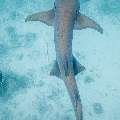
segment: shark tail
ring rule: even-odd
[[[82,106],[80,97],[76,82],[75,78],[71,78],[71,76],[69,76],[65,79],[64,80],[65,84],[70,97],[72,104],[74,108],[76,119],[77,120],[83,120]]]
[[[75,74],[76,76],[77,74],[85,69],[85,67],[80,64],[79,63],[75,58],[74,56],[73,58],[73,63],[74,75],[69,75],[69,74],[65,76],[61,76],[59,67],[57,61],[55,61],[54,65],[50,73],[50,75],[59,77],[59,78],[63,79],[69,95],[73,106],[74,108],[76,119],[77,120],[83,120],[82,111],[82,106],[79,93],[76,82],[75,78]]]

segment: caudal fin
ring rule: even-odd
[[[76,81],[72,76],[66,76],[68,77],[64,79],[65,84],[69,95],[73,106],[74,108],[76,119],[77,120],[83,120],[82,107],[81,101],[79,93],[77,86]]]
[[[75,58],[74,56],[73,58],[73,65],[74,75],[68,74],[65,76],[61,75],[59,67],[57,61],[55,61],[55,62],[52,69],[50,73],[50,75],[58,77],[64,80],[65,85],[67,89],[69,95],[73,106],[74,108],[76,119],[77,120],[83,120],[82,111],[82,106],[80,98],[79,93],[76,82],[74,74],[75,75],[76,75],[80,72],[86,69],[85,68],[85,67],[80,64]]]

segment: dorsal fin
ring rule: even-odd
[[[103,32],[103,31],[102,27],[93,20],[86,16],[80,13],[77,17],[77,20],[75,22],[74,29],[79,30],[87,28],[91,28],[96,30],[102,34]]]
[[[51,9],[51,10],[40,12],[30,15],[25,19],[25,22],[32,21],[39,21],[44,23],[48,25],[48,26],[52,26],[54,21],[54,9]]]

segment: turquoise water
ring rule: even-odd
[[[63,81],[54,77],[49,76],[49,73],[55,59],[54,41],[53,32],[53,28],[49,27],[42,23],[38,22],[29,23],[25,23],[24,21],[27,15],[36,12],[40,11],[47,10],[53,7],[54,1],[55,0],[0,0],[0,72],[0,79],[2,71],[2,80],[0,80],[0,120],[75,120],[74,112],[68,95]],[[119,38],[120,34],[120,0],[81,0],[81,12],[94,19],[103,27],[104,31],[103,35],[102,35],[95,31],[90,29],[87,29],[79,31],[74,31],[73,48],[73,52],[78,61],[86,67],[86,71],[79,74],[76,78],[82,101],[83,108],[83,112],[84,120],[120,120],[120,58],[119,54],[120,48],[120,42]]]

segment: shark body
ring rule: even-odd
[[[56,60],[50,73],[50,75],[56,76],[62,79],[64,82],[70,97],[75,112],[76,120],[83,120],[82,106],[80,97],[76,82],[75,77],[77,74],[85,69],[85,67],[80,64],[79,63],[75,58],[73,55],[72,50],[73,31],[74,29],[79,30],[87,28],[91,28],[96,30],[101,33],[103,33],[103,29],[101,28],[99,24],[98,24],[94,21],[88,17],[84,15],[79,12],[80,6],[79,1],[77,0],[55,0],[54,7],[53,9],[46,11],[36,13],[28,16],[25,21],[40,21],[48,25],[49,26],[54,26],[54,39],[56,54]]]

